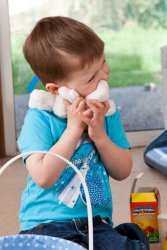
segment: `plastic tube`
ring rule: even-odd
[[[79,177],[83,186],[86,198],[87,207],[88,219],[89,237],[89,250],[93,250],[93,225],[92,214],[92,210],[90,198],[88,189],[85,181],[82,175],[75,165],[68,160],[62,156],[56,153],[45,151],[31,151],[23,153],[22,153],[16,156],[11,159],[1,167],[0,172],[0,177],[2,174],[11,164],[17,160],[22,157],[28,156],[32,154],[39,153],[48,154],[56,157],[62,160],[68,164],[76,173]]]

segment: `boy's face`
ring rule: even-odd
[[[78,92],[80,96],[85,97],[96,89],[98,84],[100,80],[104,80],[108,81],[109,77],[109,67],[105,60],[104,55],[100,58],[101,59],[96,60],[93,64],[88,67],[88,66],[81,70],[77,72],[76,72],[72,75],[71,80],[67,83],[63,84],[63,85],[72,89],[74,89]]]

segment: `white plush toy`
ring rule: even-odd
[[[48,92],[44,90],[39,90],[35,89],[30,95],[29,106],[31,108],[35,108],[41,110],[53,111],[55,115],[60,116],[58,117],[66,118],[66,110],[65,106],[63,102],[63,99],[65,99],[72,103],[77,96],[79,96],[79,95],[74,89],[70,89],[64,86],[58,89],[58,91],[59,95],[55,95]],[[86,95],[86,99],[94,99],[98,101],[103,102],[108,100],[110,105],[110,107],[106,114],[107,115],[111,115],[115,113],[116,109],[114,101],[111,99],[109,99],[109,89],[107,81],[101,80],[98,85],[96,90],[91,93],[87,96]]]

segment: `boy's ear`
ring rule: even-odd
[[[55,95],[58,94],[58,88],[61,86],[55,83],[47,83],[45,86],[45,87],[47,90],[49,92]]]

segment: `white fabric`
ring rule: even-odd
[[[75,205],[80,195],[80,189],[81,183],[80,179],[78,175],[75,175],[73,179],[71,181],[66,187],[63,191],[58,197],[60,201],[60,203],[62,203],[71,208],[73,208]],[[87,173],[89,169],[89,167],[87,163],[85,162],[82,167],[81,166],[80,172],[85,180]]]
[[[29,104],[29,108],[35,108],[40,110],[44,110],[53,111],[55,115],[56,115],[60,117],[65,118],[67,114],[65,106],[63,102],[63,99],[65,99],[72,103],[79,94],[73,89],[70,89],[64,86],[58,89],[58,91],[59,95],[55,95],[48,92],[44,90],[40,90],[36,89],[30,94]],[[110,107],[106,114],[107,115],[111,115],[115,113],[116,109],[114,101],[111,99],[109,99],[109,89],[107,81],[101,80],[98,85],[96,90],[94,91],[85,98],[88,99],[94,99],[98,101],[103,102],[108,100],[110,105]]]

